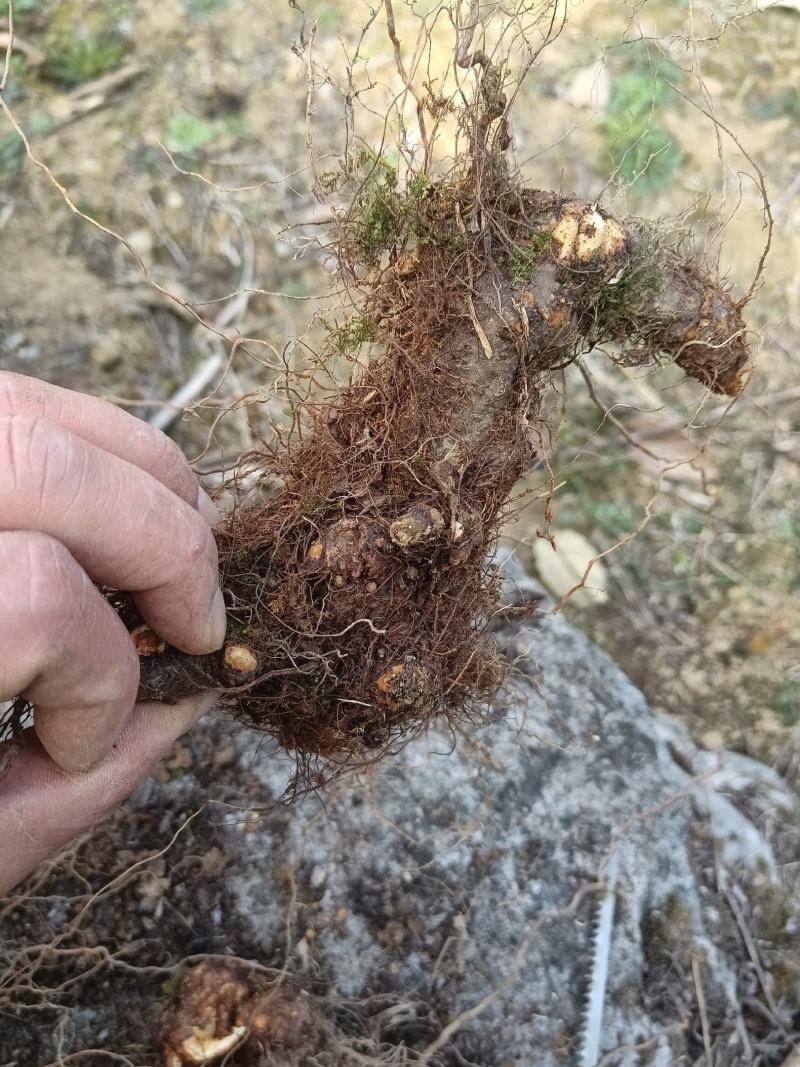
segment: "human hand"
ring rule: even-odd
[[[0,701],[22,695],[35,706],[34,725],[0,785],[0,893],[6,892],[42,860],[81,831],[105,817],[133,789],[176,738],[215,703],[211,693],[172,705],[135,704],[139,677],[138,657],[127,629],[94,583],[132,592],[140,616],[166,641],[187,653],[199,654],[219,649],[225,637],[225,607],[219,586],[216,545],[210,527],[219,517],[178,448],[166,436],[108,403],[0,370]]]

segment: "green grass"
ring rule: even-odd
[[[786,86],[774,95],[765,95],[761,93],[753,93],[748,97],[747,104],[749,110],[753,115],[762,120],[770,120],[786,116],[796,122],[800,122],[800,90],[791,86]]]
[[[634,506],[611,500],[592,500],[585,502],[586,510],[591,519],[590,528],[600,530],[610,541],[615,541],[625,536],[638,526],[641,519],[641,511]]]
[[[194,19],[201,19],[210,15],[227,6],[229,0],[185,0],[185,9],[188,16]]]
[[[0,137],[0,177],[10,179],[16,176],[22,169],[25,159],[25,151],[21,140],[17,134],[13,131]],[[30,139],[34,139],[39,134],[47,132],[53,125],[54,119],[49,115],[43,112],[39,112],[32,115],[25,125],[25,130]]]
[[[166,129],[166,144],[171,151],[186,154],[193,154],[203,149],[215,140],[218,132],[214,124],[200,117],[189,112],[178,112],[169,119]]]
[[[646,49],[627,50],[623,53],[624,69],[613,77],[610,100],[600,123],[607,143],[607,151],[613,170],[620,180],[642,194],[656,191],[670,184],[681,164],[681,152],[678,144],[659,119],[673,95],[662,66],[652,68]],[[675,77],[670,69],[669,77]]]
[[[800,682],[788,680],[778,684],[775,690],[773,698],[773,707],[782,724],[787,727],[792,727],[800,721]]]
[[[127,42],[119,35],[112,32],[73,37],[69,39],[60,35],[47,43],[47,59],[41,71],[44,77],[66,88],[71,88],[91,81],[109,72],[121,64],[128,49]]]
[[[132,0],[48,0],[46,23],[39,12],[39,20],[47,26],[41,44],[47,59],[40,72],[42,77],[68,89],[90,82],[106,74],[120,65],[132,47],[131,37],[125,28],[136,13]]]
[[[322,31],[333,31],[339,28],[341,20],[341,9],[334,3],[323,2],[313,6],[309,11],[315,21]]]
[[[336,503],[326,498],[320,498],[315,500],[310,501],[305,510],[305,515],[312,519],[317,520],[326,515],[335,513],[338,509]]]
[[[22,143],[15,132],[11,132],[0,137],[0,177],[7,179],[18,173],[22,165],[24,154]]]

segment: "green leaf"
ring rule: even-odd
[[[190,154],[200,151],[216,139],[218,131],[214,125],[189,112],[178,112],[169,119],[166,131],[166,142],[169,149],[174,152]]]

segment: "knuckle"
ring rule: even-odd
[[[140,673],[138,656],[131,640],[123,633],[104,636],[108,642],[102,662],[96,668],[84,704],[94,706],[101,705],[105,707],[112,705],[126,714],[134,707],[138,690]]]
[[[13,672],[31,678],[51,669],[56,662],[74,667],[75,659],[85,659],[76,642],[93,640],[96,648],[103,647],[103,654],[96,656],[86,678],[86,704],[117,702],[133,707],[138,687],[139,663],[134,646],[121,622],[97,591],[88,576],[61,542],[47,534],[26,531],[0,534],[0,610],[5,609],[15,618],[15,626],[3,645]],[[0,655],[0,677],[3,664]]]
[[[192,570],[207,567],[216,573],[218,566],[218,551],[216,542],[210,529],[202,519],[193,517],[191,536],[186,545],[187,561]]]
[[[52,427],[40,416],[25,414],[0,415],[0,467],[10,479],[10,487],[12,491],[29,492],[33,481],[32,472],[46,471],[49,465],[48,461],[52,454]]]
[[[70,594],[75,584],[76,577],[83,574],[66,548],[59,541],[45,534],[28,533],[22,536],[25,542],[18,548],[18,582],[21,586],[22,603],[26,605],[28,618],[50,629],[56,629],[75,613],[75,599]]]
[[[34,532],[0,534],[0,605],[16,619],[13,631],[7,637],[5,649],[10,659],[18,663],[48,660],[62,647],[81,607],[81,587],[90,583],[64,545],[48,535]]]
[[[25,574],[29,572],[47,573],[49,577],[60,576],[65,573],[72,559],[65,547],[56,539],[47,534],[33,531],[10,531],[0,535],[0,563],[10,576]]]
[[[12,502],[17,500],[28,514],[32,505],[41,507],[48,501],[60,500],[65,509],[71,508],[90,488],[96,472],[81,441],[43,416],[28,413],[0,417],[0,494],[8,493]]]
[[[177,444],[164,433],[159,432],[159,439],[156,448],[156,468],[154,472],[159,479],[194,508],[198,488],[196,479],[183,453]]]
[[[90,825],[105,821],[135,788],[136,783],[127,781],[112,774],[104,773],[92,777],[91,796],[87,799],[86,824]]]

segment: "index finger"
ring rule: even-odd
[[[44,419],[61,427],[85,441],[146,471],[192,507],[200,510],[210,522],[216,521],[213,507],[200,489],[197,479],[179,447],[162,432],[104,400],[57,387],[41,381],[8,371],[0,370],[0,415],[27,416]]]
[[[62,543],[96,583],[132,592],[143,618],[162,638],[183,651],[193,653],[211,652],[222,646],[225,632],[225,606],[219,586],[216,543],[206,520],[147,473],[41,418],[0,415],[0,530],[44,533]]]

